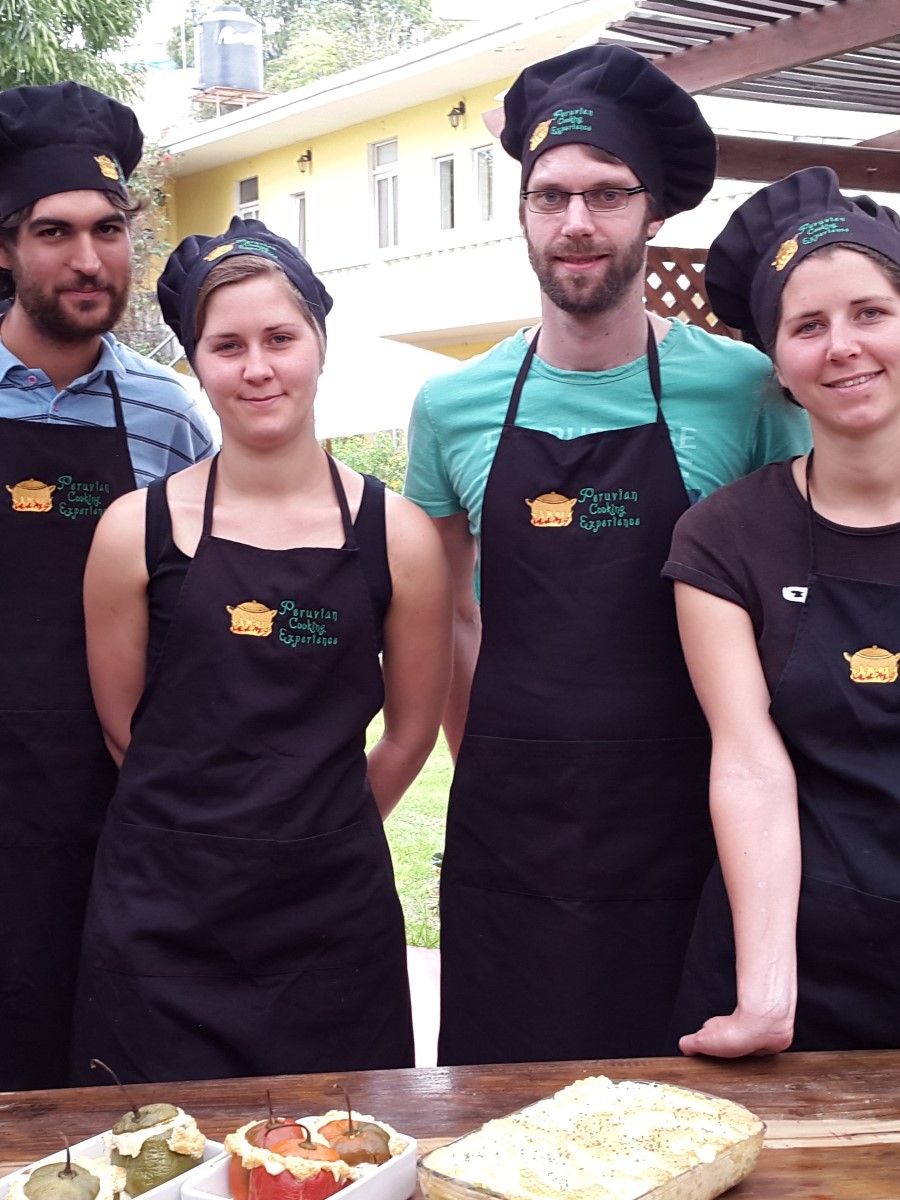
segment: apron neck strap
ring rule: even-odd
[[[816,516],[811,493],[811,484],[814,450],[810,448],[805,467],[807,522],[810,562],[810,571],[815,571],[816,565],[815,530]]]
[[[106,374],[107,382],[113,402],[116,429],[125,429],[121,398],[115,377],[111,370],[107,370]]]
[[[204,506],[202,530],[202,536],[207,537],[211,535],[215,487],[219,454],[217,453],[211,460],[204,502]]]
[[[355,531],[350,514],[347,498],[337,465],[331,455],[325,452],[341,514],[345,539],[344,548],[355,550],[357,546]]]
[[[648,373],[651,387],[657,411],[657,423],[663,423],[661,374],[657,343],[652,324],[648,316],[647,321],[647,348],[646,353],[648,364]]]
[[[340,510],[345,540],[344,548],[356,550],[357,546],[354,528],[345,491],[338,468],[331,455],[324,451],[328,466]],[[204,502],[202,537],[211,536],[214,504],[215,486],[219,456],[218,452],[211,461]]]
[[[651,389],[654,397],[657,412],[656,421],[661,424],[664,419],[662,414],[661,401],[662,394],[660,365],[656,340],[651,320],[647,317],[647,337],[646,356]],[[505,420],[506,426],[515,424],[524,383],[537,349],[540,327],[538,327],[522,361],[514,383]]]

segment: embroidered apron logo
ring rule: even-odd
[[[13,486],[5,485],[12,497],[11,505],[14,511],[43,513],[51,511],[53,505],[52,494],[56,489],[56,485],[50,485],[34,478],[30,478],[19,482]]]
[[[540,527],[561,527],[570,525],[573,518],[572,514],[577,498],[570,499],[556,492],[541,494],[534,500],[526,499],[525,502],[531,510],[531,524]]]
[[[634,527],[641,525],[641,517],[631,513],[629,506],[638,503],[638,491],[619,488],[604,490],[596,490],[590,486],[580,489],[579,502],[585,506],[585,511],[579,514],[579,527],[593,534],[612,527]]]
[[[278,628],[278,640],[291,647],[310,645],[330,646],[338,644],[339,638],[328,628],[339,620],[339,613],[335,610],[324,608],[311,609],[298,606],[294,600],[282,600],[278,614],[287,618],[286,622]]]
[[[894,654],[876,645],[852,653],[843,652],[843,657],[850,663],[850,679],[856,683],[876,683],[883,684],[896,682],[898,675],[898,660],[900,660],[900,653]]]
[[[293,600],[287,599],[282,601],[278,609],[268,609],[265,604],[255,600],[243,602],[235,606],[225,605],[226,610],[231,616],[230,633],[258,637],[268,637],[277,630],[277,641],[291,648],[310,645],[331,646],[338,644],[339,638],[328,628],[340,618],[337,610],[325,608],[303,608]],[[276,625],[275,617],[285,618]]]
[[[69,475],[58,476],[59,500],[58,510],[61,515],[71,519],[86,518],[99,518],[105,512],[103,498],[109,494],[110,484],[100,480],[85,481],[75,480]]]
[[[640,527],[641,519],[630,507],[638,502],[638,491],[620,488],[597,490],[591,487],[583,487],[577,498],[569,498],[558,492],[543,493],[535,499],[526,499],[525,503],[531,510],[531,525],[544,528],[561,528],[571,525],[575,516],[576,505],[584,505],[583,510],[578,513],[578,527],[593,534],[612,527]]]
[[[226,609],[231,615],[231,622],[230,631],[235,634],[259,637],[268,637],[272,632],[272,625],[273,619],[277,614],[277,610],[268,610],[264,604],[254,600],[241,603],[234,607],[226,605]]]

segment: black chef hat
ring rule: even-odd
[[[127,200],[126,182],[140,160],[144,137],[132,109],[110,97],[72,81],[46,86],[22,86],[0,91],[0,220],[46,196],[73,190],[98,190],[112,192]]]
[[[838,177],[829,167],[811,167],[795,173],[758,191],[739,207],[710,247],[705,272],[705,282],[710,304],[720,320],[744,332],[745,339],[767,351],[774,345],[781,294],[792,271],[811,252],[829,243],[844,242],[870,247],[900,265],[900,216],[864,195],[850,199],[840,194]]]
[[[563,143],[583,143],[606,150],[627,164],[656,201],[665,217],[696,207],[708,192],[715,178],[716,140],[693,98],[644,57],[627,47],[594,45],[545,60],[523,70],[505,96],[506,123],[500,139],[505,150],[522,164],[522,185],[525,189],[536,159],[546,150]]]
[[[304,297],[317,324],[325,335],[325,319],[332,306],[332,298],[298,249],[285,239],[271,232],[261,221],[234,216],[227,231],[217,236],[193,235],[183,240],[171,254],[157,285],[158,298],[163,317],[183,346],[189,361],[193,364],[195,351],[194,316],[199,291],[208,273],[225,258],[238,255],[255,255],[273,260]]]

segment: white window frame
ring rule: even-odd
[[[439,226],[442,231],[452,230],[456,227],[455,184],[455,156],[451,154],[434,158],[434,164],[438,194],[438,214]]]
[[[379,249],[390,250],[399,245],[399,143],[396,137],[370,144],[370,152],[373,204],[376,223],[376,233]]]
[[[259,176],[251,176],[236,182],[236,205],[239,215],[244,219],[260,219],[259,186]],[[245,195],[255,191],[255,197],[244,199]],[[244,187],[252,183],[253,187]]]
[[[307,210],[306,195],[305,191],[293,194],[294,220],[294,241],[300,253],[306,256],[307,236]]]
[[[472,166],[474,181],[476,212],[479,220],[483,222],[494,221],[495,180],[494,167],[494,148],[491,144],[472,148]]]

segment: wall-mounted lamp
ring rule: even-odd
[[[311,168],[312,158],[312,151],[309,147],[305,152],[301,153],[296,161],[300,172],[302,174],[306,173],[308,167]]]
[[[459,126],[461,117],[465,115],[466,111],[466,106],[464,100],[460,100],[458,104],[451,109],[447,115],[447,118],[452,128],[455,129]]]

